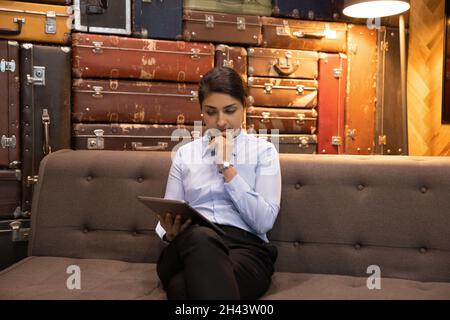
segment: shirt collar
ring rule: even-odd
[[[209,138],[207,134],[206,135],[206,131],[202,138],[202,157],[203,159],[206,155],[212,151],[212,149],[209,145]],[[239,134],[233,139],[234,141],[235,147],[239,142],[239,141],[243,139],[246,135],[246,134],[245,130],[241,128]]]

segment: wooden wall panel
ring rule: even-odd
[[[408,73],[408,111],[409,143],[410,155],[417,156],[450,156],[450,125],[441,125],[443,60],[445,0],[411,0],[411,7],[410,33],[409,50]]]

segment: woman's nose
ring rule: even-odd
[[[222,113],[219,113],[219,115],[217,121],[217,126],[220,127],[224,127],[226,125],[226,121]]]

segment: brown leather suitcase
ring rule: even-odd
[[[253,45],[257,46],[261,44],[262,39],[261,28],[261,22],[260,17],[212,12],[184,10],[183,18],[184,38],[187,41],[199,41],[238,44]]]
[[[374,155],[375,117],[376,92],[377,76],[377,32],[374,30],[369,30],[365,25],[349,25],[349,39],[347,89],[345,125],[346,133],[345,149],[347,154],[366,155]]]
[[[114,36],[73,33],[73,76],[80,78],[110,78],[139,79],[184,82],[199,82],[202,76],[214,67],[214,45],[205,43],[190,43],[182,41],[174,41],[138,39]]]
[[[70,40],[70,30],[71,26],[70,7],[66,6],[25,2],[11,1],[0,0],[0,38],[23,41],[39,42],[67,44]]]
[[[318,89],[318,82],[314,80],[283,79],[279,78],[268,78],[250,77],[248,81],[249,101],[251,106],[266,107],[303,108],[307,108],[311,109],[317,107]]]
[[[233,69],[247,82],[247,49],[240,47],[235,47],[221,44],[216,46],[215,57],[215,67],[229,67]]]
[[[72,0],[15,0],[17,1],[26,2],[43,3],[51,4],[62,5],[70,5],[72,2]]]
[[[319,87],[324,89],[319,90],[319,100],[318,149],[319,154],[343,154],[345,150],[344,146],[345,138],[345,104],[347,77],[347,56],[343,54],[332,54],[320,53],[320,59]]]
[[[293,109],[271,108],[264,108],[250,107],[247,111],[247,131],[253,131],[260,132],[260,130],[268,130],[268,133],[273,133],[272,130],[277,130],[277,134],[315,134],[317,129],[317,120],[318,114],[315,109]]]
[[[130,124],[103,124],[77,123],[73,124],[73,145],[76,150],[93,150],[148,151],[171,151],[186,143],[190,142],[194,139],[200,138],[203,131],[200,121],[197,126],[156,125]]]
[[[75,79],[72,86],[73,100],[72,118],[73,122],[108,123],[167,124],[194,124],[194,121],[201,121],[201,110],[198,100],[198,85],[194,84],[159,82],[141,82],[122,80]]]
[[[278,77],[287,78],[310,79],[316,79],[318,76],[318,53],[313,51],[290,50],[262,48],[249,48],[248,51],[249,76],[254,77]]]
[[[407,126],[408,122],[407,115],[407,108],[402,103],[401,81],[400,34],[398,28],[386,28],[384,27],[378,30],[378,76],[377,93],[376,116],[376,153],[383,155],[399,155],[403,156],[408,155],[408,133]]]
[[[31,208],[32,190],[37,178],[40,162],[45,155],[58,150],[70,148],[70,131],[71,87],[70,64],[71,51],[70,47],[48,46],[25,43],[21,45],[21,84],[22,134],[22,172],[23,186],[22,197],[23,211],[28,212]]]
[[[265,134],[256,134],[250,130],[248,134],[255,134],[256,137],[269,141],[274,144],[279,153],[284,154],[317,154],[317,135],[287,135]]]
[[[0,219],[4,219],[18,217],[21,215],[21,171],[18,169],[13,170],[7,169],[0,169]]]
[[[0,167],[17,168],[20,164],[20,107],[19,102],[20,92],[19,69],[19,44],[14,41],[0,40],[0,47],[0,111]]]
[[[347,52],[347,25],[344,23],[332,22],[310,21],[290,19],[284,19],[268,17],[261,17],[262,24],[263,42],[262,47],[287,49],[306,50],[328,52]]]

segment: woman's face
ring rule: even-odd
[[[240,101],[227,94],[219,93],[209,93],[203,101],[202,109],[203,117],[206,128],[205,130],[212,129],[217,129],[225,134],[227,130],[234,129],[232,130],[241,129],[244,115],[244,107]]]

